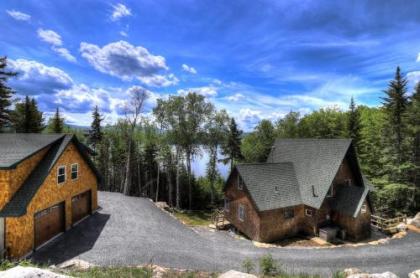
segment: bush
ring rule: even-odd
[[[255,268],[255,266],[252,260],[248,258],[243,261],[242,266],[245,272],[247,273],[251,273]]]
[[[280,270],[273,258],[271,254],[267,254],[262,257],[259,262],[260,269],[260,273],[263,275],[270,276],[275,275],[280,273]]]

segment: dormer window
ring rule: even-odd
[[[66,166],[62,165],[64,166],[59,166],[57,170],[57,183],[60,184],[65,182],[66,178]]]

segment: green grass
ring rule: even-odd
[[[76,270],[70,271],[66,274],[71,276],[83,278],[111,278],[115,277],[117,278],[121,277],[134,278],[147,278],[152,277],[150,269],[145,268],[123,267],[112,267],[106,268],[94,267],[87,270]]]
[[[0,263],[0,271],[4,271],[19,265],[19,266],[26,267],[31,267],[44,268],[44,266],[35,264],[33,263],[29,260],[23,260],[14,262],[7,260],[1,260]]]
[[[211,217],[212,213],[209,211],[175,211],[174,214],[178,219],[187,225],[192,226],[207,226],[212,223],[211,222]]]

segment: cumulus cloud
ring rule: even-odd
[[[237,93],[233,95],[227,97],[228,99],[229,100],[235,102],[236,102],[240,100],[245,98],[245,96],[244,95],[240,93]]]
[[[21,21],[29,21],[31,18],[32,17],[28,14],[15,10],[8,10],[6,11],[9,15],[10,16],[16,20]]]
[[[84,42],[80,43],[80,50],[81,54],[96,70],[119,78],[127,81],[137,79],[141,81],[147,85],[159,87],[173,85],[178,83],[178,79],[173,74],[165,75],[160,73],[169,69],[167,65],[164,57],[151,54],[146,48],[139,46],[134,46],[125,41],[119,41],[105,45],[102,48],[96,45]]]
[[[47,66],[41,63],[31,60],[20,59],[16,60],[10,60],[9,63],[10,68],[18,73],[17,78],[11,79],[10,82],[11,86],[21,94],[35,95],[38,94],[52,94],[61,89],[68,89],[73,85],[73,81],[70,76],[59,68]]]
[[[414,72],[409,72],[407,75],[407,79],[414,84],[418,84],[416,83],[420,82],[420,71],[412,71]]]
[[[417,57],[417,60],[415,61],[420,62],[420,52]]]
[[[123,4],[119,3],[117,5],[113,5],[113,11],[111,16],[111,20],[113,21],[117,21],[121,19],[123,17],[131,16],[131,10]]]
[[[60,35],[54,31],[45,29],[39,28],[37,32],[38,33],[38,37],[43,41],[51,45],[51,49],[62,57],[71,62],[76,62],[76,58],[70,53],[68,49],[62,47],[62,40]]]
[[[127,32],[123,31],[120,31],[119,34],[124,37],[128,37],[128,36]]]
[[[190,92],[194,92],[198,94],[202,95],[206,97],[213,97],[217,95],[217,88],[213,86],[204,86],[202,87],[198,87],[186,89],[180,89],[176,92],[181,95],[185,95],[189,93]]]
[[[187,65],[186,64],[182,64],[182,70],[189,73],[194,74],[198,73],[197,72],[195,68]]]

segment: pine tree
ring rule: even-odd
[[[383,103],[385,109],[387,120],[385,131],[386,132],[385,137],[388,138],[388,153],[391,169],[391,175],[396,181],[401,180],[401,166],[404,162],[403,142],[406,131],[406,127],[404,117],[407,107],[408,102],[407,91],[407,80],[402,76],[400,68],[398,66],[397,68],[394,80],[390,81],[388,88],[385,92],[387,96],[383,98],[384,102]]]
[[[98,143],[99,144],[103,138],[103,134],[101,126],[101,121],[102,123],[103,119],[99,112],[98,106],[95,106],[94,110],[92,113],[93,120],[91,125],[91,129],[89,131],[89,142],[92,146],[95,151]]]
[[[349,137],[353,139],[354,146],[356,147],[356,150],[359,150],[361,137],[360,133],[361,129],[360,113],[359,112],[358,108],[357,108],[353,97],[352,97],[350,102],[348,118],[348,131]]]
[[[222,153],[226,158],[222,160],[226,165],[229,161],[231,170],[233,169],[233,167],[235,160],[239,160],[243,159],[243,156],[241,152],[241,139],[242,131],[238,129],[237,125],[234,119],[235,118],[232,118],[229,127],[229,133],[226,141],[222,146]]]
[[[40,133],[45,128],[43,116],[43,113],[38,110],[38,107],[35,99],[30,97],[26,96],[24,102],[17,103],[14,110],[11,114],[11,121],[14,128],[16,132],[23,133]]]
[[[11,104],[11,98],[14,92],[11,88],[6,85],[7,80],[12,77],[18,74],[16,72],[8,71],[6,70],[7,64],[7,57],[0,57],[0,133],[7,126],[10,124],[10,117],[11,111],[9,108]]]
[[[49,124],[51,132],[54,133],[63,133],[64,125],[64,118],[61,117],[60,112],[58,106],[57,108],[54,117],[50,119],[50,124]]]

